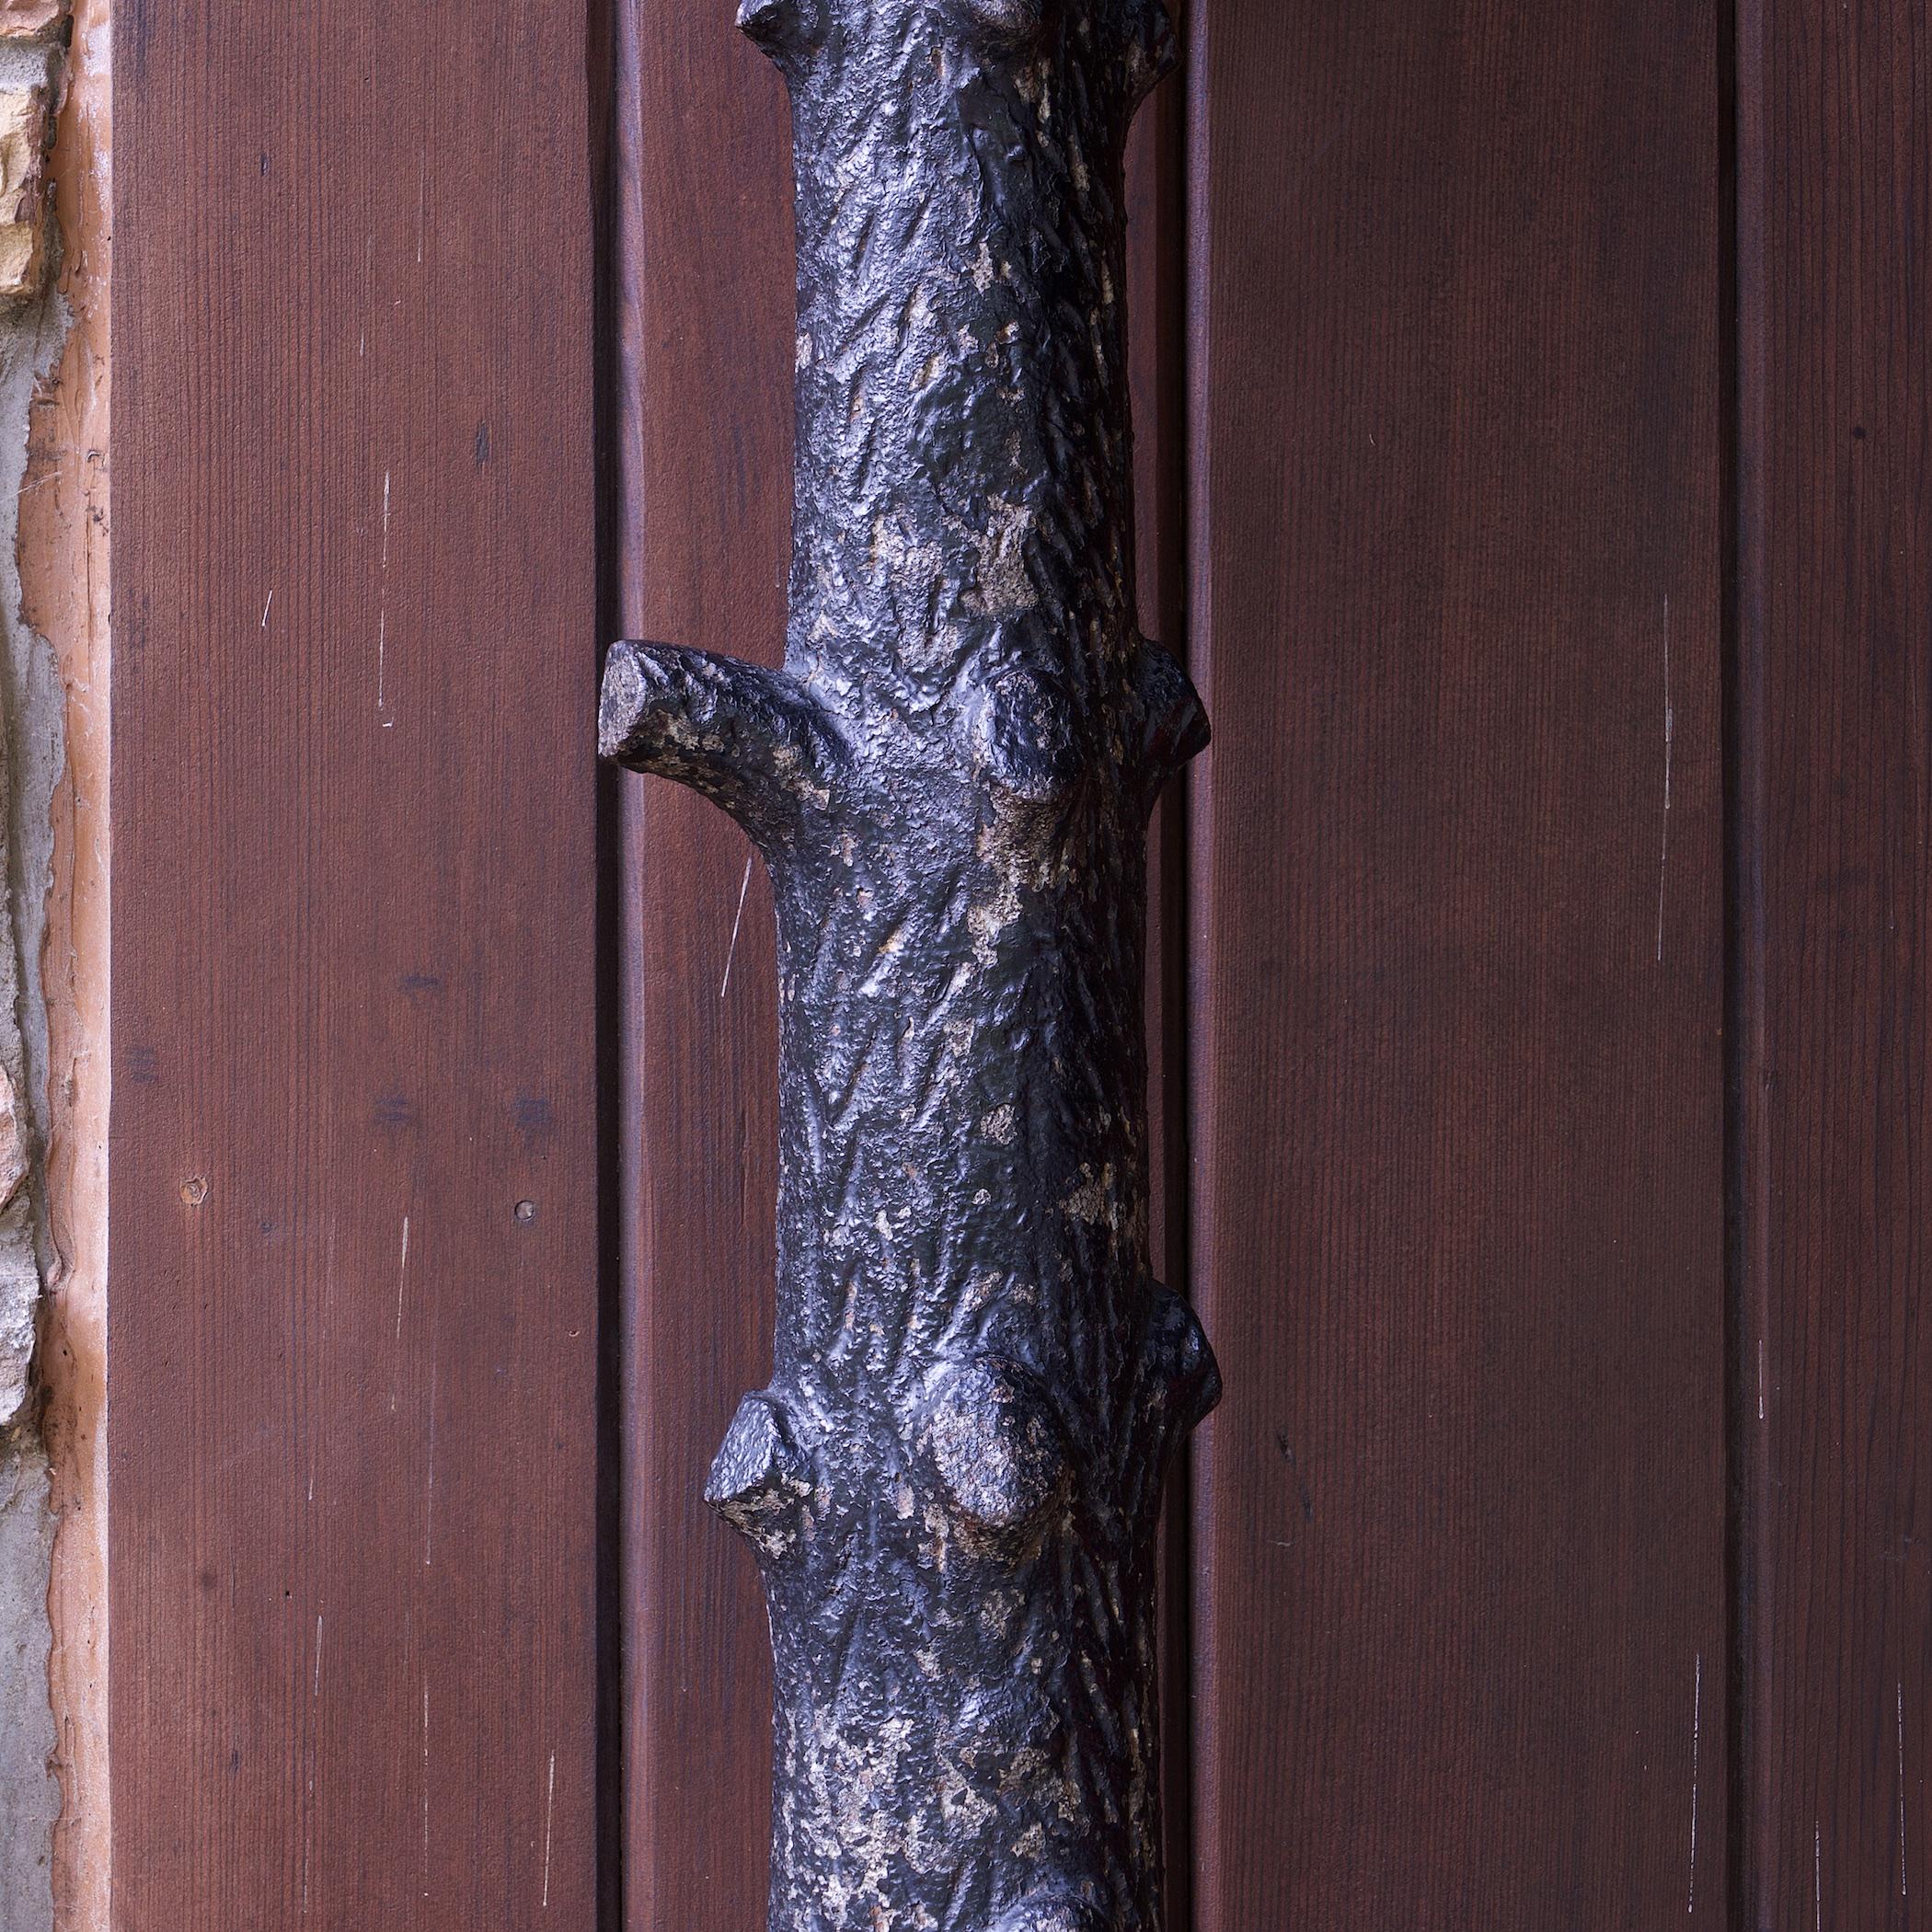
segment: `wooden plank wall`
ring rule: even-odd
[[[595,1909],[595,1390],[598,1356],[592,286],[582,20],[571,7],[345,0],[317,8],[140,0],[115,8],[113,1045],[110,1320],[113,1898],[122,1932],[259,1932],[263,1926],[588,1927]]]
[[[1908,1925],[1932,1879],[1932,1342],[1922,1321],[1932,1199],[1932,331],[1926,306],[1932,242],[1932,37],[1917,0],[1810,8],[1744,0],[1738,11],[1740,419],[1738,708],[1741,1102],[1739,1390],[1745,1823],[1742,1925],[1870,1932]]]
[[[1727,1910],[1721,781],[1722,379],[1718,11],[1704,0],[1583,0],[1559,8],[1418,0],[1310,6],[1213,0],[1191,31],[1194,656],[1218,735],[1194,783],[1191,916],[1195,1287],[1230,1388],[1196,1449],[1197,1919],[1201,1932],[1294,1926],[1489,1928],[1724,1923]]]
[[[1555,10],[1453,0],[1205,0],[1188,16],[1189,78],[1144,120],[1131,167],[1144,621],[1193,661],[1218,742],[1159,818],[1153,1018],[1165,1267],[1200,1299],[1229,1377],[1168,1538],[1175,1926],[1740,1924],[1903,1927],[1930,1830],[1926,1359],[1917,1317],[1927,1180],[1928,464],[1924,301],[1932,67],[1911,0],[1808,11],[1748,1],[1593,0]],[[767,1824],[768,1670],[753,1566],[700,1504],[702,1474],[741,1392],[765,1379],[771,1318],[776,995],[765,881],[730,823],[673,788],[592,776],[592,663],[600,628],[777,660],[788,539],[792,332],[788,134],[781,85],[718,6],[569,10],[135,5],[117,17],[111,1685],[117,1921],[129,1928],[615,1924],[692,1932],[759,1922]],[[622,1763],[598,1761],[599,1213],[614,1251],[620,1615]],[[592,477],[592,133],[603,188],[605,496]],[[615,962],[615,1075],[599,1093],[598,891]]]

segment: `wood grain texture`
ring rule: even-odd
[[[1718,66],[1714,10],[1688,0],[1593,0],[1557,10],[1498,0],[1281,8],[1270,0],[1220,0],[1191,31],[1194,661],[1217,730],[1194,785],[1191,927],[1195,1290],[1228,1379],[1227,1403],[1197,1440],[1197,1925],[1205,1932],[1266,1926],[1534,1928],[1725,1922],[1725,1590]]]
[[[756,1564],[701,1499],[707,1468],[742,1394],[768,1380],[772,1346],[776,1170],[776,983],[770,888],[747,840],[720,811],[668,782],[624,777],[620,803],[622,1293],[624,1302],[626,1925],[642,1931],[730,1932],[764,1923],[769,1842],[771,1670]],[[655,6],[618,0],[614,268],[619,316],[619,621],[624,634],[777,663],[783,656],[789,539],[794,316],[789,127],[783,86],[772,64],[735,29],[730,6]]]
[[[1932,1874],[1932,1790],[1926,1775],[1932,1668],[1932,1350],[1923,1327],[1932,1122],[1932,928],[1926,842],[1932,832],[1932,492],[1925,279],[1932,265],[1932,49],[1923,7],[1903,0],[1804,10],[1752,0],[1739,7],[1740,644],[1738,684],[1741,1114],[1738,1442],[1745,1509],[1742,1547],[1745,1924],[1870,1932],[1912,1924]]]
[[[1133,123],[1126,157],[1129,268],[1128,324],[1135,472],[1139,610],[1144,631],[1187,662],[1186,393],[1186,94],[1178,75],[1158,86]],[[1186,773],[1171,783],[1151,819],[1148,845],[1149,919],[1146,1001],[1149,1063],[1150,1254],[1158,1278],[1184,1294],[1188,1288]],[[1190,1634],[1189,1447],[1177,1450],[1160,1529],[1161,1754],[1167,1925],[1178,1931],[1190,1924],[1192,1786]],[[1185,9],[1169,5],[1177,22]]]
[[[590,204],[581,18],[569,7],[126,6],[116,14],[113,1042],[110,1311],[114,1919],[127,1932],[318,1926],[588,1926],[595,1896],[594,1390],[597,1336]]]

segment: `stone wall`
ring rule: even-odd
[[[0,931],[0,1932],[106,1931],[105,1585],[98,1426],[104,1411],[106,845],[106,316],[108,38],[106,0],[83,0],[71,24],[63,0],[0,0],[0,623],[7,921]]]

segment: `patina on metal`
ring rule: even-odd
[[[603,684],[602,748],[628,767],[684,781],[734,815],[765,857],[777,906],[781,1007],[778,1315],[771,1386],[743,1400],[706,1493],[758,1552],[776,1662],[772,1932],[1158,1932],[1161,1892],[1153,1551],[1163,1473],[1179,1441],[1219,1397],[1213,1357],[1190,1309],[1150,1273],[1143,983],[1146,818],[1165,781],[1207,741],[1203,709],[1177,662],[1136,627],[1121,157],[1131,115],[1174,54],[1158,0],[748,0],[740,21],[784,70],[795,124],[798,257],[796,514],[785,670],[650,642],[615,646]]]

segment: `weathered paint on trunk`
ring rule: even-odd
[[[1157,1932],[1161,1899],[1151,1535],[1168,1454],[1219,1394],[1213,1357],[1190,1310],[1150,1275],[1143,966],[1145,816],[1163,782],[1206,741],[1205,719],[1183,673],[1134,622],[1121,154],[1133,109],[1171,60],[1169,25],[1155,0],[752,0],[742,21],[781,64],[792,94],[798,183],[797,512],[786,670],[651,644],[617,645],[605,673],[602,742],[623,764],[692,784],[746,826],[770,866],[778,915],[781,1000],[779,1301],[773,1383],[742,1406],[707,1492],[758,1548],[777,1664],[773,1932]]]

